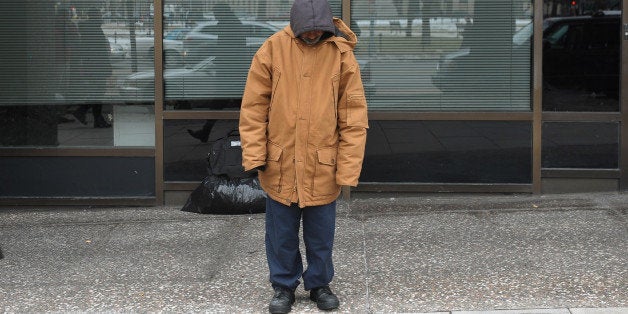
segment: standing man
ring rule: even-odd
[[[243,151],[243,165],[246,171],[258,170],[261,186],[268,195],[266,207],[266,231],[265,242],[271,283],[275,293],[269,305],[270,313],[288,313],[295,300],[295,291],[302,276],[305,290],[310,291],[310,298],[322,310],[338,309],[339,301],[329,288],[334,272],[332,257],[336,212],[336,200],[343,186],[357,186],[362,165],[368,125],[366,101],[358,64],[353,52],[358,37],[339,19],[333,17],[327,0],[295,0],[290,13],[290,24],[266,40],[252,60],[242,102],[239,127]],[[306,250],[307,268],[304,272],[299,245],[299,230],[303,220],[303,236]]]
[[[84,94],[81,101],[88,103],[79,106],[73,113],[74,117],[83,124],[87,124],[86,114],[91,105],[94,120],[93,124],[94,128],[109,128],[112,126],[104,117],[102,113],[102,104],[104,100],[107,87],[107,81],[112,73],[112,68],[109,57],[110,55],[110,44],[102,29],[102,16],[100,11],[95,8],[91,8],[88,12],[88,19],[79,26],[81,41],[81,52],[82,70],[81,85],[84,89]]]

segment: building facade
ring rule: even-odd
[[[626,40],[622,25],[628,24],[621,10],[627,0],[557,0],[535,3],[528,0],[329,0],[334,14],[350,25],[360,40],[356,52],[368,100],[370,125],[363,171],[357,191],[541,193],[608,191],[628,190],[628,105],[622,91],[626,89]],[[225,1],[221,0],[11,0],[4,8],[1,87],[0,112],[0,204],[43,204],[144,205],[181,204],[207,174],[207,155],[212,142],[237,127],[240,99],[252,56],[265,38],[289,24],[290,0]]]

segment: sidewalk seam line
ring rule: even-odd
[[[366,231],[366,223],[364,213],[360,213],[362,232],[362,245],[363,259],[365,274],[365,280],[366,302],[366,313],[372,313],[370,302],[370,289],[369,285],[370,277],[370,271],[368,265],[367,254]],[[349,208],[351,212],[351,204],[349,204]]]

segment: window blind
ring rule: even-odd
[[[531,107],[530,93],[531,83],[531,40],[532,32],[531,3],[524,1],[483,0],[455,1],[426,0],[420,1],[379,1],[353,0],[351,4],[352,24],[359,28],[360,38],[358,58],[369,65],[371,79],[368,85],[369,108],[373,110],[430,110],[439,111],[496,110],[502,111],[518,110],[528,111]]]
[[[220,109],[226,106],[239,106],[251,60],[258,49],[267,38],[289,24],[289,14],[293,1],[203,1],[185,2],[170,0],[164,0],[164,12],[168,14],[164,21],[164,51],[178,45],[182,58],[173,63],[166,55],[164,78],[165,98],[171,109],[184,108],[199,108]],[[329,1],[335,16],[341,17],[341,1]],[[185,32],[180,41],[171,41],[167,39],[172,32]]]

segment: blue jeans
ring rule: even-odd
[[[270,274],[270,281],[273,287],[280,287],[295,290],[300,283],[299,278],[303,278],[305,291],[330,284],[333,277],[334,271],[332,259],[332,253],[335,230],[336,202],[325,205],[300,208],[295,203],[291,206],[286,206],[267,197],[266,212],[266,230],[265,239],[267,258]],[[302,218],[303,222],[303,236],[306,250],[307,270],[303,273],[303,264],[299,244],[299,230]]]

